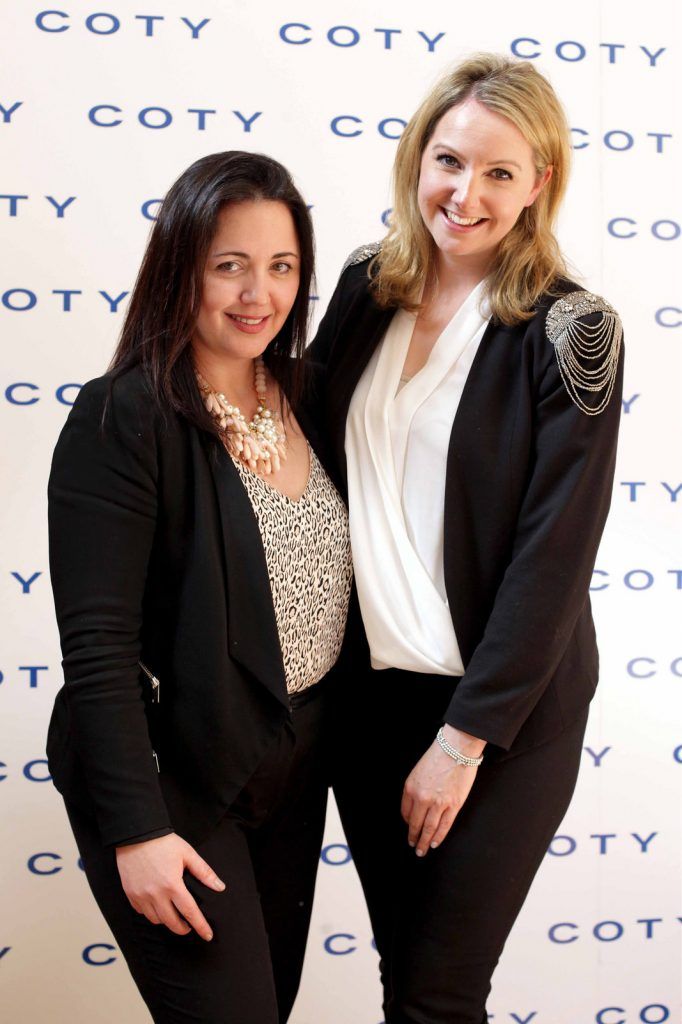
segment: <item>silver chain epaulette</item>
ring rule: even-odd
[[[373,257],[379,253],[381,249],[381,242],[373,242],[358,247],[351,253],[345,262],[342,269],[342,273],[349,267],[365,261]]]
[[[602,298],[587,291],[574,291],[556,300],[548,311],[546,322],[547,337],[554,347],[562,378],[572,400],[586,415],[598,415],[607,406],[614,387],[623,332],[620,318],[611,305]],[[588,405],[577,390],[594,393],[603,392],[597,405]],[[583,323],[581,317],[596,313],[602,314],[598,323],[592,324]]]

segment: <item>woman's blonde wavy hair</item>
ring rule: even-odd
[[[394,201],[389,230],[373,268],[372,290],[379,305],[384,308],[399,306],[414,311],[419,310],[421,290],[433,264],[435,245],[418,208],[417,193],[422,155],[441,117],[453,107],[472,97],[490,110],[511,120],[533,148],[538,176],[551,164],[553,174],[531,206],[524,208],[512,230],[501,240],[486,288],[493,318],[507,325],[530,319],[541,293],[550,291],[556,278],[568,272],[554,232],[557,214],[566,189],[571,157],[570,135],[565,113],[551,85],[528,61],[514,61],[498,54],[479,53],[463,61],[439,80],[407,125],[399,143],[393,173]]]

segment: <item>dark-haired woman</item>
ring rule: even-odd
[[[300,978],[325,814],[325,711],[329,673],[341,647],[352,578],[345,508],[312,446],[317,444],[301,407],[303,353],[313,261],[313,238],[307,207],[281,164],[262,156],[232,151],[199,159],[171,187],[152,232],[110,372],[83,387],[56,446],[49,486],[50,565],[64,660],[65,684],[57,698],[49,730],[48,755],[53,779],[64,798],[89,883],[156,1023],[273,1024],[288,1019]]]
[[[406,127],[396,155],[394,211],[386,240],[357,250],[347,262],[312,350],[327,377],[322,397],[337,458],[347,481],[354,569],[372,668],[362,673],[362,644],[356,644],[357,665],[339,694],[336,793],[344,825],[366,896],[382,962],[387,1024],[483,1024],[493,969],[575,786],[590,699],[596,686],[598,661],[588,590],[610,499],[619,422],[623,366],[620,318],[608,303],[570,281],[553,230],[569,172],[570,136],[562,108],[550,85],[530,63],[484,54],[466,60],[438,81]]]

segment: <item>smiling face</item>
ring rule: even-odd
[[[292,216],[285,203],[269,200],[250,200],[226,206],[219,215],[215,234],[209,249],[204,269],[202,300],[192,339],[196,364],[210,375],[212,367],[238,363],[253,359],[264,351],[283,326],[296,298],[299,284],[300,249]]]
[[[446,112],[439,121],[422,155],[417,197],[421,215],[437,247],[439,263],[452,268],[465,268],[485,274],[500,242],[512,228],[524,208],[531,205],[551,175],[551,167],[538,176],[531,146],[509,119],[492,111],[472,97]]]

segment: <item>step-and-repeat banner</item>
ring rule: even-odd
[[[554,840],[495,976],[489,1007],[494,1024],[659,1024],[680,1021],[682,926],[681,858],[682,724],[682,554],[677,544],[682,503],[682,467],[679,456],[682,365],[680,25],[673,0],[630,7],[614,0],[577,0],[567,5],[489,2],[457,6],[449,2],[238,0],[57,0],[57,5],[6,1],[0,7],[0,231],[2,482],[1,524],[0,771],[2,890],[0,960],[3,1018],[9,1024],[138,1024],[150,1020],[87,887],[59,798],[50,783],[44,752],[45,726],[62,677],[48,572],[45,491],[52,448],[80,385],[106,368],[158,203],[177,174],[202,154],[232,148],[267,152],[289,166],[313,210],[318,244],[317,315],[323,311],[347,252],[382,235],[390,206],[389,175],[398,137],[425,90],[446,66],[471,50],[488,49],[530,60],[551,80],[567,107],[573,132],[574,176],[561,224],[561,242],[585,285],[602,294],[623,314],[627,352],[620,451],[611,514],[591,587],[602,653],[602,679],[591,713],[576,798]],[[379,1024],[381,1014],[376,952],[351,857],[332,808],[325,840],[307,962],[293,1024]]]

